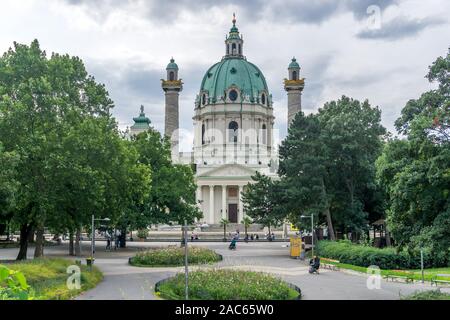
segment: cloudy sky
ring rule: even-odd
[[[283,137],[286,133],[287,101],[282,82],[287,75],[287,66],[294,55],[300,63],[306,82],[303,99],[303,108],[307,113],[316,111],[324,102],[338,98],[343,94],[359,99],[366,99],[383,110],[383,124],[392,132],[394,122],[406,102],[432,87],[424,78],[428,67],[437,56],[445,55],[450,44],[450,0],[343,0],[339,1],[323,0],[248,0],[244,1],[174,0],[169,1],[155,0],[1,0],[0,5],[0,52],[6,51],[14,41],[26,44],[37,38],[47,52],[67,53],[81,57],[85,61],[88,71],[100,82],[105,83],[116,105],[114,112],[121,128],[132,125],[132,117],[138,113],[140,104],[145,105],[147,114],[157,129],[163,132],[164,116],[164,97],[159,80],[165,76],[165,67],[173,55],[180,68],[180,75],[186,85],[181,96],[181,128],[191,129],[195,96],[200,88],[200,82],[208,67],[221,59],[225,52],[224,39],[231,26],[232,13],[236,12],[238,21],[237,25],[244,36],[244,54],[263,71],[274,99],[276,125]]]

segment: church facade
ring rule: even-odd
[[[274,118],[272,96],[263,73],[257,66],[248,61],[244,53],[244,41],[236,25],[236,20],[234,16],[232,27],[225,41],[225,56],[207,70],[200,86],[200,90],[195,100],[193,113],[194,137],[192,152],[179,154],[179,96],[184,86],[180,78],[178,66],[172,58],[166,69],[167,77],[162,82],[162,88],[165,94],[165,135],[171,138],[173,162],[193,165],[198,188],[196,194],[197,203],[204,216],[202,221],[211,224],[219,224],[222,218],[234,223],[241,223],[245,213],[241,195],[248,183],[252,182],[251,176],[258,172],[276,179],[278,166],[277,146],[274,145]],[[301,109],[301,96],[304,86],[304,79],[300,78],[300,67],[294,57],[288,68],[288,79],[285,79],[285,89],[288,95],[288,124],[295,116]],[[146,124],[147,119],[141,109],[141,115],[135,119],[136,132]]]

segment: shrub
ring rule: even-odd
[[[32,291],[30,287],[27,283],[26,279],[22,272],[18,271],[11,270],[4,266],[0,265],[0,300],[31,300],[33,296]]]
[[[409,253],[405,250],[397,252],[395,248],[384,248],[382,249],[353,244],[349,241],[339,241],[335,242],[329,241],[320,241],[318,244],[318,252],[320,256],[327,258],[336,259],[343,263],[355,265],[357,266],[368,267],[372,265],[376,265],[382,269],[415,269],[420,268],[420,253]],[[425,267],[439,266],[432,258],[430,254],[426,253],[424,256]]]
[[[146,239],[148,235],[148,230],[146,229],[139,229],[137,233],[138,238],[142,239]]]
[[[412,294],[402,298],[402,300],[450,300],[450,294],[441,292],[440,290],[431,290],[433,291],[428,291],[416,292]]]
[[[180,266],[184,265],[185,255],[185,249],[178,247],[169,247],[167,248],[161,248],[140,252],[134,257],[130,259],[130,264],[137,266],[149,266],[153,267],[164,266]],[[221,256],[209,249],[198,247],[188,247],[188,264],[205,264],[217,262],[221,260]]]
[[[189,273],[189,298],[195,300],[290,300],[299,298],[300,294],[283,281],[268,274],[248,271],[224,270],[219,270],[197,271]],[[156,289],[160,296],[167,299],[177,300],[181,300],[185,298],[185,277],[182,273],[161,283]]]

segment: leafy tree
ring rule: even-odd
[[[226,240],[226,233],[227,227],[230,223],[231,222],[227,219],[221,219],[220,222],[220,224],[223,228],[223,239]]]
[[[79,58],[66,55],[52,54],[50,58],[40,48],[36,39],[30,46],[14,43],[14,48],[9,49],[0,60],[0,138],[7,152],[16,152],[19,158],[18,165],[21,169],[17,177],[20,186],[13,218],[21,227],[21,243],[18,259],[26,259],[26,255],[29,235],[33,229],[37,229],[37,238],[35,257],[43,255],[43,231],[45,226],[60,228],[64,224],[78,229],[86,218],[86,212],[94,206],[97,212],[117,215],[127,203],[121,195],[123,187],[130,184],[122,185],[126,171],[120,163],[121,157],[113,153],[125,151],[118,140],[116,124],[110,113],[113,104],[104,86],[96,83],[94,78],[88,75],[82,62]],[[81,144],[85,149],[76,149],[81,140],[73,135],[82,134],[84,142],[90,141],[91,145]],[[89,131],[94,134],[101,133],[96,142],[94,137],[88,138]],[[95,149],[94,145],[103,145],[103,149]],[[103,162],[94,166],[94,162],[101,159]],[[75,186],[75,182],[80,182],[82,186]],[[94,149],[102,154],[91,153]],[[82,204],[75,201],[87,200]],[[81,196],[78,200],[73,195]],[[99,167],[102,163],[107,167]]]
[[[244,226],[245,232],[245,237],[248,238],[248,229],[251,225],[253,222],[253,221],[250,217],[246,216],[245,216],[241,222]]]
[[[16,203],[16,197],[17,191],[19,186],[16,180],[17,170],[17,164],[19,161],[17,154],[14,152],[4,152],[2,144],[0,142],[0,235],[7,229],[7,225],[9,225],[12,218],[12,213]]]
[[[381,111],[377,108],[372,108],[367,100],[362,102],[344,96],[339,100],[326,103],[317,114],[306,116],[302,113],[298,114],[290,127],[288,136],[283,142],[280,148],[280,166],[279,173],[282,179],[281,184],[287,191],[287,200],[282,202],[289,215],[289,220],[294,223],[301,224],[299,218],[301,214],[316,214],[318,223],[324,218],[329,228],[330,239],[335,239],[335,228],[346,232],[350,231],[359,232],[366,228],[368,214],[365,209],[371,207],[366,204],[376,192],[374,162],[381,151],[382,141],[381,137],[385,134],[385,129],[381,125]]]
[[[201,218],[202,214],[198,209],[195,198],[196,186],[192,169],[188,166],[184,165],[173,164],[171,160],[171,149],[169,140],[152,128],[146,132],[140,134],[134,137],[132,142],[139,155],[138,159],[139,163],[149,166],[152,170],[152,177],[151,192],[141,205],[136,206],[135,214],[129,217],[136,229],[149,226],[147,225],[165,223],[170,224],[174,223],[181,224],[186,220],[188,224],[192,224],[197,219]]]
[[[410,100],[402,111],[401,116],[396,122],[398,132],[405,135],[406,139],[392,139],[385,145],[383,153],[377,161],[377,176],[387,196],[388,210],[388,225],[394,238],[401,247],[406,247],[412,252],[422,247],[432,256],[435,265],[446,265],[450,260],[450,170],[450,141],[449,137],[450,119],[450,93],[449,84],[450,56],[448,52],[446,57],[439,57],[430,67],[427,77],[429,81],[439,83],[437,88],[424,93],[416,100]]]
[[[285,217],[284,213],[280,205],[280,196],[283,192],[280,187],[280,185],[269,177],[257,172],[252,178],[253,182],[248,184],[242,195],[242,200],[244,204],[244,208],[247,215],[252,218],[254,222],[268,227],[270,233],[271,227],[279,225],[281,221],[283,221]]]

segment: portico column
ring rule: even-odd
[[[202,209],[202,186],[200,185],[198,185],[196,192],[196,200],[197,206],[200,211],[204,211]],[[198,219],[195,220],[198,222]]]
[[[227,186],[226,185],[222,185],[222,217],[223,219],[227,219],[226,201],[227,190]]]
[[[238,197],[239,201],[239,208],[238,223],[242,223],[240,222],[242,221],[244,216],[243,211],[243,202],[242,200],[243,186],[239,186],[239,193]]]
[[[214,222],[214,185],[210,185],[210,206],[209,215],[210,223],[213,224]]]

